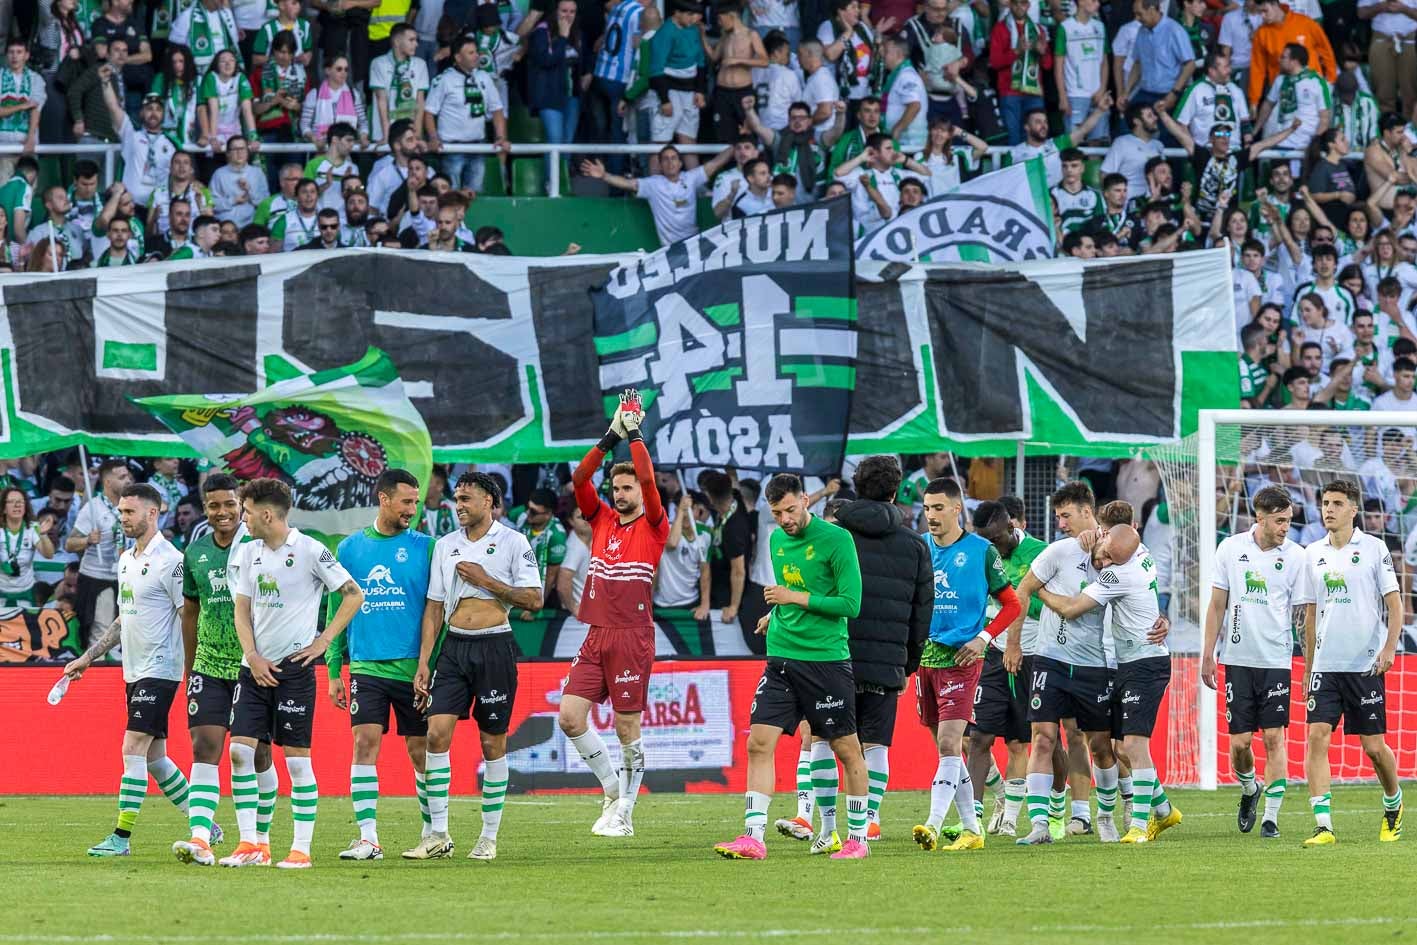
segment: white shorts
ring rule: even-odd
[[[669,143],[677,134],[695,140],[699,129],[700,111],[694,101],[695,92],[670,89],[668,93],[668,99],[673,112],[667,117],[657,108],[651,115],[651,140],[656,143]]]

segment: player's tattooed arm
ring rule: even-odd
[[[82,655],[65,666],[64,675],[71,679],[78,679],[93,662],[105,655],[120,642],[121,618],[116,618],[102,635],[97,638]]]
[[[338,609],[323,633],[308,645],[290,656],[292,660],[302,666],[308,666],[328,649],[331,641],[344,631],[354,616],[358,614],[364,602],[364,593],[356,581],[351,578],[341,585],[338,592],[341,596],[341,601]]]

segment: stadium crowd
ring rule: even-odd
[[[1283,321],[1301,325],[1302,286],[1315,282],[1329,319],[1349,323],[1331,279],[1377,313],[1382,278],[1402,282],[1401,312],[1413,287],[1413,109],[1417,102],[1417,8],[1396,0],[1250,1],[948,0],[770,0],[702,5],[695,0],[497,3],[456,0],[173,0],[135,5],[134,0],[22,0],[14,8],[0,90],[0,144],[122,143],[122,180],[101,183],[96,162],[65,160],[60,179],[41,187],[41,165],[27,155],[0,159],[0,207],[6,232],[0,264],[34,271],[341,246],[508,252],[496,228],[478,227],[473,203],[494,163],[507,182],[510,142],[584,143],[583,159],[570,162],[576,193],[626,192],[648,201],[663,242],[695,232],[698,198],[706,194],[720,220],[846,191],[865,229],[977,174],[992,144],[1005,160],[1045,157],[1063,253],[1084,257],[1229,244],[1235,254],[1237,307],[1250,315],[1276,301]],[[664,143],[647,161],[595,153],[597,143]],[[262,152],[262,146],[300,142],[315,150],[308,161]],[[1319,276],[1316,249],[1331,243],[1340,253],[1333,277]],[[716,142],[724,149],[705,162],[672,146]],[[446,145],[495,144],[494,156],[447,152]],[[1286,400],[1283,365],[1266,395]],[[1108,147],[1102,160],[1084,158],[1080,145]],[[1262,161],[1272,147],[1304,157]],[[1287,331],[1281,349],[1303,344]]]

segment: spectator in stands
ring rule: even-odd
[[[711,574],[710,606],[721,611],[719,620],[726,625],[736,622],[746,594],[747,574],[753,551],[753,525],[746,507],[728,475],[718,470],[706,470],[699,475],[698,484],[708,499],[715,515],[709,558]]]
[[[877,53],[876,44],[877,31],[889,36],[898,22],[889,16],[881,17],[873,28],[862,15],[859,0],[834,0],[832,19],[821,23],[816,36],[827,62],[835,64],[838,84],[846,94],[848,103],[858,103],[871,93],[871,75]]]
[[[1392,211],[1399,187],[1410,187],[1417,178],[1417,144],[1407,137],[1405,121],[1397,114],[1383,114],[1378,121],[1378,136],[1365,147],[1363,163],[1369,194],[1383,193],[1375,204],[1379,209]],[[1384,187],[1390,183],[1395,186]]]
[[[189,49],[198,75],[205,75],[218,53],[227,49],[239,53],[240,30],[234,16],[230,0],[195,0],[181,11],[173,21],[168,39],[169,47],[182,46]]]
[[[485,71],[477,68],[479,57],[477,39],[464,35],[453,46],[453,65],[435,78],[428,97],[425,118],[428,146],[432,151],[441,151],[444,144],[470,144],[486,142],[486,123],[490,115],[494,131],[494,144],[504,153],[508,152],[506,114],[495,84]],[[482,190],[486,164],[482,155],[449,153],[442,157],[442,170],[452,179],[454,187],[478,193]],[[635,4],[640,0],[624,0]]]
[[[1410,112],[1417,104],[1417,44],[1417,9],[1399,0],[1358,0],[1357,17],[1370,23],[1372,38],[1367,51],[1367,59],[1371,72],[1372,91],[1382,112],[1399,112],[1399,94],[1403,113]]]
[[[109,45],[114,39],[123,38],[128,55],[123,68],[123,82],[127,95],[123,103],[124,111],[135,115],[152,76],[152,51],[145,27],[134,14],[134,0],[104,0],[104,13],[93,20],[89,30],[95,53],[100,59],[109,59]]]
[[[191,52],[186,47],[169,45],[164,55],[163,70],[154,80],[149,94],[158,96],[163,104],[162,131],[169,134],[179,149],[194,141],[197,133],[197,84],[199,77]]]
[[[361,146],[368,146],[368,121],[363,97],[358,87],[350,83],[350,60],[342,55],[337,55],[327,60],[324,72],[324,81],[307,93],[301,108],[300,125],[301,137],[313,143],[320,152],[325,150],[330,129],[337,124],[345,124],[355,128]]]
[[[108,61],[97,61],[81,74],[68,88],[67,97],[74,138],[83,143],[119,141],[117,128],[105,102],[104,87],[110,87],[119,102],[125,101],[126,89],[122,76],[122,68],[127,58],[127,45],[125,40],[116,37],[108,44]]]
[[[1122,175],[1113,173],[1102,176],[1102,188],[1103,206],[1101,214],[1090,227],[1095,239],[1104,232],[1112,236],[1120,250],[1128,252],[1133,248],[1132,242],[1133,236],[1138,234],[1140,227],[1129,208],[1127,179]]]
[[[1072,258],[1083,259],[1092,259],[1097,257],[1096,246],[1092,238],[1089,234],[1081,232],[1069,232],[1064,236],[1061,246],[1064,255]]]
[[[1149,160],[1164,155],[1164,146],[1157,136],[1158,124],[1157,111],[1148,103],[1134,101],[1126,107],[1125,118],[1130,133],[1114,139],[1100,167],[1103,173],[1122,173],[1127,179],[1130,193],[1139,194],[1147,191],[1146,171]]]
[[[1334,85],[1334,95],[1332,124],[1344,131],[1353,150],[1363,151],[1379,134],[1379,109],[1375,98],[1362,90],[1358,77],[1355,73],[1343,72]]]
[[[103,88],[106,105],[112,121],[119,132],[124,160],[123,181],[139,210],[146,211],[154,190],[169,176],[171,160],[179,147],[171,136],[161,130],[162,100],[151,94],[144,98],[139,114],[142,127],[138,129],[123,111],[113,87],[106,84]]]
[[[1311,391],[1313,384],[1310,374],[1302,367],[1296,366],[1285,371],[1282,377],[1283,390],[1286,402],[1280,409],[1291,410],[1309,410],[1311,405]]]
[[[436,227],[428,236],[426,246],[429,251],[452,252],[472,252],[477,251],[476,247],[469,245],[457,233],[463,222],[463,215],[456,205],[440,206],[436,209]]]
[[[233,137],[245,137],[258,145],[259,140],[252,108],[253,93],[249,80],[239,69],[236,52],[224,49],[214,57],[213,65],[199,84],[198,93],[199,103],[197,112],[200,132],[197,144],[201,147],[210,146],[213,152],[219,154],[224,150],[226,142]]]
[[[888,136],[878,133],[868,139],[865,151],[836,168],[835,177],[844,181],[852,195],[854,213],[859,235],[863,235],[895,216],[899,208],[900,175],[896,168],[901,167],[924,178],[929,176],[928,168],[895,151],[893,142]]]
[[[1263,24],[1253,33],[1248,81],[1248,92],[1251,105],[1258,108],[1265,92],[1284,72],[1281,59],[1287,46],[1298,45],[1306,51],[1305,63],[1314,62],[1317,71],[1328,83],[1337,79],[1337,65],[1333,50],[1321,27],[1309,17],[1289,9],[1279,0],[1258,0]],[[1256,121],[1257,127],[1264,128],[1263,121]]]
[[[178,199],[186,202],[193,215],[209,214],[213,208],[213,202],[209,190],[196,179],[194,163],[190,153],[179,151],[174,154],[170,162],[168,182],[155,189],[148,209],[147,233],[159,236],[167,236],[169,229],[169,204]]]
[[[45,105],[41,109],[38,138],[48,141],[60,141],[69,123],[67,119],[67,102],[63,87],[82,69],[87,24],[80,23],[77,14],[77,0],[37,0],[40,26],[33,50],[35,58],[33,66],[44,78]]]
[[[700,38],[703,10],[698,3],[678,2],[670,8],[670,14],[649,40],[648,61],[648,82],[653,101],[645,106],[651,108],[649,141],[656,143],[693,144],[698,139],[701,109],[706,107],[707,74],[704,43]]]
[[[370,67],[369,87],[373,110],[373,138],[376,145],[384,145],[388,131],[399,120],[411,121],[413,129],[423,128],[423,114],[430,83],[426,64],[416,56],[417,32],[409,23],[398,23],[389,34],[389,51],[372,60]]]
[[[803,100],[809,112],[813,126],[820,142],[833,132],[834,126],[840,118],[844,120],[846,107],[840,96],[833,69],[826,59],[823,45],[815,40],[806,40],[798,47],[798,61],[805,77]],[[789,131],[791,131],[790,116],[791,108],[789,108]]]
[[[1231,58],[1221,53],[1213,53],[1205,59],[1203,75],[1187,89],[1174,108],[1174,119],[1187,128],[1193,141],[1203,143],[1209,139],[1211,127],[1217,123],[1228,124],[1238,133],[1251,118],[1244,92],[1231,80]]]
[[[1257,141],[1246,147],[1236,147],[1239,127],[1226,123],[1214,123],[1207,129],[1208,147],[1201,149],[1188,128],[1161,109],[1159,115],[1166,128],[1190,157],[1192,171],[1197,189],[1195,208],[1203,226],[1209,227],[1213,218],[1223,205],[1229,206],[1238,199],[1242,180],[1254,160],[1265,151],[1280,145],[1299,127],[1297,119],[1271,136]]]
[[[744,180],[740,188],[739,182],[735,182],[730,190],[733,199],[730,216],[735,219],[766,213],[774,209],[772,190],[772,170],[767,161],[757,157],[744,166]]]
[[[275,35],[271,45],[271,59],[259,67],[254,83],[257,99],[254,110],[262,142],[289,143],[295,141],[295,132],[299,125],[304,100],[310,88],[306,68],[296,57],[297,45],[294,35],[287,31]]]
[[[1061,181],[1061,163],[1059,155],[1061,149],[1077,146],[1106,115],[1112,104],[1111,94],[1104,94],[1103,98],[1075,131],[1051,138],[1047,113],[1040,109],[1030,111],[1023,116],[1025,141],[1010,148],[1007,157],[1009,163],[1019,163],[1034,157],[1040,157],[1044,160],[1047,173],[1047,180],[1050,187]]]
[[[1329,367],[1333,359],[1340,356],[1351,359],[1353,352],[1353,336],[1348,327],[1332,316],[1322,296],[1312,291],[1301,296],[1296,304],[1296,309],[1300,317],[1299,325],[1291,332],[1295,343],[1315,342],[1319,345],[1322,358],[1321,375],[1330,373]]]
[[[824,150],[817,137],[817,131],[812,121],[810,108],[805,102],[797,102],[790,106],[787,131],[776,132],[763,126],[754,109],[744,106],[748,128],[763,140],[774,166],[782,168],[796,178],[798,194],[808,200],[824,182],[818,179],[817,168],[825,164]],[[834,129],[838,131],[844,127],[846,104],[838,100],[834,105],[836,115]]]
[[[303,178],[294,186],[295,201],[293,206],[288,206],[284,214],[273,216],[270,225],[272,241],[280,245],[282,251],[289,252],[319,239],[318,218],[319,188],[314,180]]]
[[[270,196],[260,202],[257,206],[253,222],[269,228],[274,220],[284,214],[295,202],[295,191],[298,184],[303,178],[303,165],[292,162],[279,167],[278,189]]]
[[[412,122],[407,119],[399,119],[392,124],[388,135],[391,153],[381,157],[375,162],[368,178],[367,188],[370,205],[382,215],[388,215],[390,198],[403,187],[408,176],[409,159],[418,152],[420,143]]]
[[[1306,186],[1300,189],[1301,198],[1314,203],[1327,220],[1346,221],[1347,208],[1357,201],[1356,187],[1352,173],[1344,159],[1350,149],[1347,137],[1340,128],[1329,128],[1314,138],[1308,149],[1307,163],[1309,168]]]
[[[988,152],[988,143],[944,119],[931,119],[925,149],[914,155],[915,160],[930,170],[929,182],[931,196],[938,196],[958,187],[966,174],[978,170],[981,161]]]
[[[358,176],[358,169],[351,156],[355,148],[356,128],[344,122],[337,122],[326,129],[326,146],[323,155],[316,155],[306,166],[304,176],[317,182],[320,192],[319,207],[338,210],[343,204],[342,188],[345,179]]]
[[[1279,75],[1268,91],[1256,117],[1256,127],[1265,128],[1271,112],[1276,110],[1278,125],[1286,125],[1296,118],[1300,121],[1300,127],[1286,143],[1290,149],[1307,149],[1313,138],[1328,129],[1332,116],[1332,100],[1327,83],[1322,76],[1309,69],[1310,54],[1301,44],[1293,43],[1284,48],[1279,59]]]
[[[410,209],[400,212],[396,231],[406,248],[418,248],[426,245],[430,234],[435,229],[439,195],[437,189],[430,184],[424,184],[417,189]],[[413,171],[418,169],[419,162],[411,162],[410,187],[415,179]]]
[[[119,181],[110,186],[104,196],[104,203],[93,224],[90,242],[91,252],[96,258],[109,248],[108,230],[112,222],[120,216],[128,220],[129,237],[127,243],[127,253],[135,263],[143,261],[146,253],[146,231],[140,211],[123,182]]]
[[[1417,411],[1417,397],[1413,394],[1414,381],[1417,377],[1417,362],[1407,357],[1398,357],[1393,364],[1392,375],[1393,385],[1391,389],[1374,398],[1372,402],[1372,409],[1377,411],[1386,410]]]
[[[585,520],[578,507],[573,504],[567,520],[569,527],[566,542],[566,553],[557,576],[558,597],[562,607],[575,616],[578,611],[590,561],[589,548],[593,537],[591,527]]]
[[[301,0],[276,0],[276,14],[261,25],[253,40],[251,61],[254,68],[264,68],[274,54],[275,41],[281,33],[289,33],[294,44],[293,61],[303,68],[309,66],[313,55],[312,34],[312,23],[301,15]]]
[[[220,223],[216,217],[204,214],[196,218],[191,224],[192,238],[174,249],[166,258],[170,260],[195,260],[211,258],[213,249],[220,240]]]
[[[1165,15],[1160,0],[1136,0],[1135,14],[1141,25],[1130,55],[1125,63],[1125,84],[1117,104],[1129,115],[1132,103],[1150,106],[1162,101],[1169,109],[1189,85],[1196,66],[1192,44],[1184,28],[1176,21]],[[1135,132],[1135,125],[1129,118],[1128,124]]]
[[[31,153],[39,142],[40,117],[47,98],[45,79],[28,67],[29,50],[22,38],[11,38],[6,47],[6,69],[0,73],[0,115],[0,144],[19,145]],[[2,155],[0,159],[0,179],[8,179],[13,172],[16,158],[10,155]]]
[[[1064,175],[1060,183],[1049,191],[1060,228],[1059,232],[1070,233],[1087,227],[1102,213],[1103,201],[1101,194],[1086,185],[1083,181],[1085,158],[1082,152],[1074,147],[1063,151],[1060,156]]]
[[[226,164],[214,172],[210,187],[213,197],[213,208],[218,220],[233,222],[238,228],[253,222],[257,205],[270,196],[265,175],[248,162],[250,152],[248,143],[243,137],[234,137],[225,144]]]
[[[1263,22],[1258,0],[1244,0],[1243,4],[1234,7],[1223,15],[1219,30],[1217,52],[1229,59],[1234,83],[1241,89],[1247,89],[1248,74],[1251,61],[1252,35]]]
[[[693,608],[695,620],[708,620],[711,598],[711,580],[709,558],[714,533],[708,524],[709,508],[690,499],[678,503],[655,580],[654,603],[656,607]]]
[[[117,214],[106,224],[105,235],[107,245],[94,259],[91,265],[96,268],[132,265],[141,262],[141,251],[135,253],[129,248],[133,238],[134,219],[125,215]]]
[[[529,52],[527,69],[528,105],[532,114],[540,116],[548,144],[567,143],[575,140],[580,113],[582,95],[590,83],[581,54],[582,32],[575,0],[557,0],[554,19],[538,24],[527,39]],[[548,174],[551,159],[547,156]]]
[[[787,209],[798,204],[797,180],[793,175],[785,173],[778,173],[772,179],[771,194],[775,209]]]
[[[318,236],[296,248],[300,250],[333,250],[342,248],[344,244],[341,240],[341,226],[339,212],[330,208],[323,208],[318,211],[316,224]]]
[[[909,45],[905,39],[898,37],[887,37],[881,41],[881,55],[888,74],[883,86],[884,129],[896,142],[902,154],[913,155],[923,149],[927,141],[928,129],[929,100],[925,83],[909,58]]]
[[[732,141],[742,130],[744,115],[741,102],[745,96],[753,94],[755,70],[767,69],[769,62],[760,36],[745,23],[741,15],[741,6],[736,3],[719,3],[713,8],[720,38],[715,44],[704,34],[704,48],[716,67],[713,101],[718,141]]]
[[[886,132],[882,124],[883,115],[881,99],[871,94],[859,100],[856,113],[856,126],[840,134],[834,134],[822,139],[824,144],[830,142],[831,150],[827,171],[829,176],[834,176],[836,167],[863,153],[867,145],[867,140],[874,134]]]
[[[1046,34],[1030,16],[1028,0],[1009,0],[1008,8],[993,29],[989,42],[989,65],[995,71],[997,94],[1009,145],[1024,143],[1024,119],[1030,112],[1044,108],[1042,73],[1053,69],[1053,54]]]
[[[696,211],[698,193],[707,187],[708,178],[728,164],[734,152],[731,145],[701,166],[685,170],[680,152],[670,144],[658,152],[660,174],[637,179],[631,179],[608,173],[600,160],[593,159],[582,162],[581,170],[586,176],[604,180],[613,187],[638,195],[649,202],[661,244],[665,246],[697,234]]]
[[[617,0],[606,14],[606,36],[615,38],[615,42],[603,42],[600,46],[594,66],[588,102],[592,128],[591,140],[596,142],[625,143],[624,124],[620,117],[627,87],[633,77],[635,56],[642,30],[641,17],[648,12],[651,20],[658,26],[658,10],[648,11],[655,5],[649,0]],[[610,167],[617,176],[626,165],[622,156],[611,157]]]
[[[122,490],[134,480],[125,459],[109,459],[99,466],[97,475],[100,492],[80,509],[65,543],[65,550],[82,556],[79,567],[78,590],[76,609],[86,643],[96,626],[106,627],[116,613],[118,557],[124,546],[124,539],[116,508]],[[108,595],[101,613],[97,612],[101,597],[106,591]]]
[[[346,188],[341,219],[341,241],[345,246],[366,247],[370,245],[367,235],[367,226],[371,219],[367,193],[361,186],[352,185]],[[354,181],[352,177],[346,181]]]
[[[924,203],[929,196],[926,184],[917,177],[906,177],[901,180],[899,187],[900,195],[898,212],[903,213],[908,210],[918,207]]]
[[[787,38],[781,31],[771,31],[764,37],[764,46],[769,62],[765,75],[766,96],[763,105],[763,120],[770,127],[779,132],[787,127],[789,105],[804,98],[802,80],[791,60],[791,48]]]
[[[43,222],[29,228],[25,242],[31,249],[31,257],[41,251],[40,242],[47,243],[47,249],[44,253],[44,271],[61,272],[79,262],[82,256],[82,247],[72,237],[67,224],[67,215],[71,205],[65,188],[59,184],[45,188],[42,198],[46,216]]]
[[[1064,131],[1075,132],[1100,102],[1107,89],[1106,49],[1107,39],[1105,27],[1098,15],[1101,0],[1077,0],[1074,14],[1058,23],[1054,47],[1054,78],[1058,94],[1059,109],[1064,119]],[[1108,130],[1099,123],[1089,133],[1086,140],[1104,140]]]
[[[1240,358],[1240,396],[1243,407],[1258,408],[1268,406],[1279,382],[1282,369],[1274,359],[1275,345],[1264,328],[1256,323],[1250,323],[1241,332],[1242,352]]]
[[[744,169],[749,162],[762,156],[757,137],[752,134],[744,134],[737,137],[733,146],[733,163],[715,176],[712,182],[711,199],[715,216],[721,220],[727,218],[734,202],[744,189]],[[751,100],[745,100],[745,113],[752,110]]]
[[[372,10],[379,5],[379,0],[311,0],[311,5],[318,13],[319,34],[323,60],[327,65],[336,58],[344,56],[346,49],[352,60],[352,71],[349,76],[351,83],[363,83],[368,75],[370,54],[369,45],[369,32]]]
[[[70,237],[79,248],[80,257],[91,258],[89,245],[93,224],[104,202],[99,195],[99,167],[93,160],[81,159],[73,164],[73,182],[67,191],[70,207],[65,217]]]
[[[238,237],[238,241],[243,255],[252,256],[263,255],[271,252],[271,240],[269,230],[264,225],[253,223],[241,228]]]

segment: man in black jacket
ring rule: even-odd
[[[879,812],[888,781],[888,758],[899,696],[917,667],[929,630],[934,599],[933,570],[929,551],[919,535],[904,526],[902,513],[893,505],[903,476],[895,456],[879,455],[865,458],[856,468],[853,481],[858,500],[845,504],[836,514],[837,523],[852,533],[861,567],[863,594],[859,616],[849,622],[849,641],[856,687],[857,724],[869,772],[868,841],[880,838]],[[835,805],[836,765],[832,760],[829,775],[831,799],[818,789],[818,761],[833,757],[826,742],[813,742],[813,784],[819,805]],[[824,822],[821,836],[813,847],[833,834]]]

